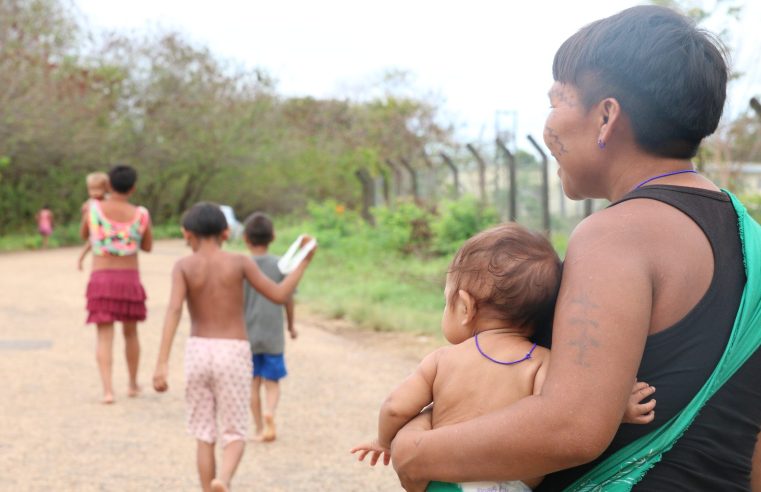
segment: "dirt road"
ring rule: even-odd
[[[84,324],[84,293],[88,274],[75,270],[77,248],[0,255],[0,373],[2,384],[0,411],[0,490],[29,491],[197,491],[194,439],[185,433],[182,364],[184,344],[189,329],[185,316],[172,352],[169,393],[157,394],[149,387],[157,354],[162,320],[169,289],[169,273],[175,259],[189,252],[179,240],[157,243],[153,253],[141,256],[141,275],[149,297],[149,320],[139,326],[142,351],[140,374],[143,395],[136,399],[126,398],[126,373],[122,339],[116,338],[114,364],[115,406],[100,405],[100,388],[94,356],[95,328]],[[285,379],[278,417],[278,440],[272,444],[249,443],[234,483],[234,491],[400,491],[392,468],[373,468],[355,461],[348,451],[351,446],[373,435],[378,407],[384,395],[412,370],[433,342],[421,337],[351,332],[334,323],[304,316],[297,306],[297,327],[301,336],[285,348],[290,375]]]

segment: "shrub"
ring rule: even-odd
[[[433,246],[435,251],[440,254],[449,255],[457,251],[463,242],[477,233],[500,222],[499,215],[493,207],[483,204],[471,195],[466,195],[457,200],[442,203],[440,214],[432,223],[432,228],[434,236]]]
[[[403,202],[392,209],[380,207],[373,210],[377,225],[375,233],[378,242],[386,248],[406,254],[415,253],[427,253],[430,249],[433,238],[430,225],[432,218],[432,214],[411,202]]]

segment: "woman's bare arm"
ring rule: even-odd
[[[752,461],[751,488],[752,492],[761,492],[761,432],[757,438],[756,444]]]
[[[140,249],[146,252],[151,252],[153,244],[152,227],[150,222],[149,222],[143,234],[140,246]]]
[[[645,226],[638,217],[597,213],[579,226],[570,241],[554,323],[552,359],[541,394],[527,397],[508,407],[473,420],[428,431],[401,430],[392,445],[392,459],[403,485],[411,484],[409,490],[418,490],[422,480],[439,480],[453,482],[480,480],[510,480],[539,476],[593,460],[607,447],[619,425],[629,397],[649,329],[652,299],[652,282],[648,264],[634,235],[638,229]]]

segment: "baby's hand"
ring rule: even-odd
[[[158,392],[164,392],[168,390],[167,375],[168,377],[168,368],[166,364],[159,364],[156,368],[153,378],[153,385],[154,389]]]
[[[359,452],[358,460],[362,462],[368,454],[371,454],[370,465],[375,466],[382,454],[383,456],[383,464],[387,466],[390,462],[390,449],[380,446],[376,438],[369,442],[361,444],[352,448],[350,452],[353,454]]]
[[[657,400],[653,399],[646,403],[640,403],[641,401],[650,396],[655,392],[655,388],[644,382],[635,382],[622,422],[632,424],[646,424],[652,422],[654,418],[654,410]]]

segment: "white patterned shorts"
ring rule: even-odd
[[[222,447],[236,440],[245,440],[248,430],[252,364],[249,340],[191,337],[187,340],[185,352],[185,366],[187,417],[187,431],[197,439],[209,443],[216,443],[219,434]],[[219,433],[216,425],[219,419]]]

